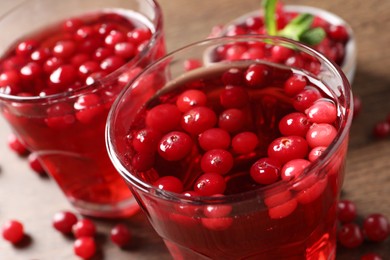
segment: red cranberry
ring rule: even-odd
[[[257,135],[252,132],[242,132],[235,135],[232,140],[232,147],[234,152],[238,154],[247,154],[253,152],[257,146],[258,146],[259,142]]]
[[[209,129],[215,126],[217,122],[217,118],[215,112],[211,109],[207,107],[203,106],[199,106],[194,108],[183,114],[182,118],[181,123],[182,128],[187,132],[191,134],[196,135],[201,133],[208,129]]]
[[[190,136],[183,132],[177,131],[173,131],[163,136],[160,141],[158,145],[158,152],[160,156],[169,161],[175,161],[180,160],[187,156],[192,150],[194,144]]]
[[[104,41],[106,46],[110,48],[114,48],[115,45],[122,42],[125,42],[126,38],[125,34],[122,33],[122,32],[114,30],[113,30],[105,37]]]
[[[365,235],[369,240],[377,242],[381,242],[385,240],[389,237],[390,233],[390,224],[388,220],[384,215],[380,214],[372,214],[365,218],[363,225],[363,230]]]
[[[228,109],[222,112],[219,117],[218,122],[218,126],[223,129],[230,133],[234,133],[239,131],[243,129],[245,124],[245,113],[241,110],[233,108],[232,109]]]
[[[271,219],[279,219],[284,218],[288,216],[293,212],[294,212],[297,206],[297,200],[294,198],[292,198],[290,191],[286,190],[287,191],[282,191],[272,195],[267,196],[264,200],[264,202],[268,208],[268,214]]]
[[[304,159],[294,159],[285,163],[281,171],[281,179],[285,181],[289,181],[295,179],[310,165],[310,161],[308,161]]]
[[[247,85],[251,87],[260,87],[264,85],[266,83],[269,76],[270,72],[269,68],[265,65],[261,64],[257,64],[253,65],[250,65],[245,74],[245,80]]]
[[[84,25],[84,24],[82,20],[77,18],[72,18],[65,20],[62,26],[64,31],[67,32],[73,33],[76,32],[77,29]]]
[[[240,69],[236,68],[232,68],[222,74],[222,82],[226,85],[231,85],[236,86],[240,85],[244,83],[244,74]]]
[[[22,156],[28,154],[28,150],[24,144],[15,136],[17,135],[11,134],[8,137],[8,146],[19,155]]]
[[[309,161],[313,162],[319,158],[326,149],[327,148],[323,146],[320,146],[313,148],[309,153],[308,157]]]
[[[231,226],[233,221],[233,219],[229,217],[212,217],[210,218],[203,218],[201,219],[202,225],[208,229],[213,230],[224,230]]]
[[[328,124],[313,124],[309,130],[308,131],[306,137],[307,142],[311,148],[321,146],[328,147],[332,142],[336,136],[337,132],[336,128],[332,125]]]
[[[206,152],[202,157],[200,164],[201,164],[201,168],[204,172],[208,172],[217,173],[223,175],[227,174],[231,169],[233,166],[234,161],[233,157],[230,152],[227,151],[222,149],[214,149]]]
[[[82,237],[77,239],[76,239],[73,246],[74,252],[76,255],[84,259],[90,259],[96,252],[96,245],[95,240],[91,237]]]
[[[268,148],[268,156],[281,162],[281,163],[285,163],[291,160],[296,159],[300,159],[305,158],[308,152],[308,144],[305,139],[299,136],[288,136],[286,137],[282,137],[278,138],[271,142]]]
[[[125,59],[129,59],[135,56],[136,54],[136,48],[134,44],[126,42],[120,42],[116,44],[115,43],[114,50],[116,55]]]
[[[230,139],[231,139],[229,134],[227,131],[220,128],[212,128],[205,131],[198,136],[198,142],[202,149],[206,151],[214,149],[227,149],[230,145]]]
[[[169,104],[161,104],[154,107],[148,111],[145,120],[148,127],[159,131],[165,133],[176,129],[179,125],[181,118],[181,114],[179,110],[175,105]]]
[[[225,108],[237,108],[239,109],[244,107],[248,104],[249,100],[249,96],[245,88],[236,86],[226,86],[221,92],[220,97],[220,101],[221,105]]]
[[[363,242],[364,238],[363,239],[363,234],[360,228],[357,224],[353,223],[347,223],[342,226],[338,232],[337,237],[340,244],[347,248],[355,248],[360,246]]]
[[[56,213],[53,218],[53,227],[60,232],[66,234],[68,234],[72,232],[72,229],[73,225],[77,223],[77,218],[75,214],[71,212],[67,211],[62,211],[57,213]]]
[[[390,123],[386,121],[382,121],[380,122],[375,124],[374,128],[373,129],[373,133],[374,137],[379,138],[384,138],[390,135]]]
[[[362,102],[360,97],[355,94],[353,98],[353,118],[356,118],[360,113],[362,109]]]
[[[334,103],[324,100],[321,100],[317,101],[304,112],[307,116],[308,120],[314,123],[333,123],[336,121],[337,117],[337,109]]]
[[[337,41],[343,42],[344,43],[348,41],[349,37],[348,33],[346,29],[343,25],[331,25],[329,28],[328,33],[329,37]]]
[[[221,175],[217,173],[205,173],[199,177],[196,181],[194,187],[194,191],[198,193],[201,196],[210,196],[218,194],[223,194],[226,188],[226,183],[222,175]]]
[[[123,224],[117,224],[111,229],[110,234],[111,241],[117,245],[121,247],[128,245],[131,240],[132,236],[130,230]]]
[[[53,105],[47,109],[47,118],[44,119],[46,124],[51,128],[58,129],[64,129],[68,127],[73,124],[76,120],[74,114],[74,110],[72,106],[70,104],[66,103],[58,103]]]
[[[113,55],[114,54],[114,50],[111,49],[106,47],[100,47],[96,49],[92,56],[94,60],[100,62],[105,59]]]
[[[183,192],[183,184],[181,180],[176,177],[172,176],[163,176],[153,183],[153,185],[160,189],[167,191],[176,193],[180,193]]]
[[[366,253],[368,254],[364,254],[360,259],[361,260],[383,260],[383,259],[380,255],[373,253]]]
[[[97,62],[93,61],[87,61],[83,63],[78,67],[78,75],[81,79],[85,80],[90,74],[100,71],[100,66]]]
[[[151,153],[157,150],[157,148],[158,144],[161,139],[162,136],[160,132],[150,128],[146,128],[139,130],[135,135],[134,140],[133,138],[132,143],[132,144],[134,148],[137,152],[144,153],[146,152]]]
[[[275,45],[277,46],[273,46],[271,52],[272,61],[277,62],[283,62],[293,55],[293,50],[289,48],[283,46],[279,46]]]
[[[29,39],[31,40],[26,40],[19,43],[16,48],[16,54],[22,56],[26,57],[31,55],[31,54],[39,45],[39,43],[35,40]]]
[[[294,112],[289,114],[288,114],[282,118],[279,122],[279,130],[282,134],[286,136],[293,135],[299,136],[306,137],[307,132],[310,128],[311,124],[308,120],[308,119],[305,114],[298,112]]]
[[[77,238],[86,237],[91,237],[95,236],[96,231],[96,227],[94,223],[91,220],[87,219],[82,219],[78,221],[77,222],[77,223],[73,225],[72,230],[73,235]]]
[[[124,59],[122,57],[116,56],[111,56],[101,61],[100,66],[103,71],[107,73],[110,73],[118,69],[126,63]]]
[[[10,71],[5,71],[0,74],[0,87],[3,86],[11,85],[15,85],[19,84],[21,80],[20,81],[19,73],[15,70],[8,70]]]
[[[295,74],[289,78],[285,83],[284,86],[284,90],[287,95],[292,97],[298,94],[302,91],[303,91],[307,84],[307,80],[305,76]]]
[[[137,154],[132,157],[132,167],[136,170],[141,171],[145,171],[150,169],[154,166],[155,160],[155,154],[153,153],[147,152],[143,152]]]
[[[338,220],[342,223],[349,223],[354,221],[357,215],[357,212],[356,207],[354,203],[348,200],[342,200],[338,202],[338,213],[337,211]]]
[[[77,111],[76,113],[76,117],[78,121],[84,124],[88,124],[92,122],[97,118],[104,112],[104,108],[101,103],[102,103],[101,98],[96,94],[87,94],[79,97],[76,102],[75,101],[74,107]]]
[[[303,112],[311,106],[312,106],[314,102],[320,98],[321,98],[321,94],[320,93],[317,89],[311,88],[306,88],[297,94],[294,99],[293,104],[294,108],[299,112]]]
[[[269,158],[262,158],[258,160],[251,166],[250,170],[250,174],[253,180],[258,183],[260,184],[267,185],[271,184],[275,182],[280,178],[280,174],[281,164],[276,160]]]
[[[57,42],[53,48],[52,52],[53,56],[57,57],[58,58],[65,59],[69,58],[73,55],[76,50],[76,46],[77,47],[75,42],[70,40],[66,40],[68,41],[61,41]]]
[[[2,235],[4,239],[14,244],[15,244],[19,242],[23,239],[24,235],[24,228],[22,223],[16,220],[8,220],[2,227]]]
[[[42,165],[37,154],[35,153],[31,153],[28,157],[28,161],[31,169],[35,172],[41,175],[43,175],[45,174],[45,170]]]
[[[205,106],[207,102],[207,97],[204,92],[203,92],[199,90],[194,90],[190,89],[192,90],[187,90],[182,93],[177,99],[176,104],[178,108],[181,112],[186,112],[197,106]]]
[[[36,62],[41,65],[41,64],[49,58],[51,53],[49,49],[47,48],[40,48],[31,53],[30,59],[35,62]]]
[[[58,68],[64,63],[63,60],[56,57],[51,57],[46,60],[43,65],[43,71],[46,73],[50,74],[55,70]]]
[[[42,72],[41,67],[38,63],[34,62],[30,62],[28,63],[20,69],[20,77],[23,79],[31,81],[39,78]]]
[[[77,77],[77,72],[75,68],[71,65],[69,65],[65,64],[60,66],[51,73],[49,77],[49,85],[54,88],[57,89],[62,89],[71,85],[76,81]]]
[[[127,34],[129,41],[138,45],[150,39],[152,35],[151,31],[147,28],[137,28]]]

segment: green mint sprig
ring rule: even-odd
[[[311,45],[315,45],[321,42],[325,38],[326,34],[324,30],[319,27],[315,28],[311,28],[314,17],[313,15],[305,13],[299,15],[288,23],[282,30],[277,31],[276,14],[275,16],[276,10],[277,0],[264,0],[263,5],[264,11],[264,15],[266,30],[268,35],[275,36],[280,36],[305,43]]]

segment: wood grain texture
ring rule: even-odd
[[[390,138],[378,141],[371,137],[372,128],[375,123],[384,119],[390,112],[390,33],[390,1],[376,0],[367,1],[357,0],[316,1],[312,0],[285,0],[289,4],[300,4],[316,6],[334,12],[350,23],[355,32],[358,49],[358,64],[356,76],[353,85],[353,92],[362,97],[363,109],[359,117],[354,120],[351,131],[349,151],[347,161],[347,171],[343,191],[343,197],[353,200],[358,206],[360,218],[374,212],[383,212],[390,220]],[[77,259],[73,254],[72,239],[62,236],[51,228],[51,219],[54,213],[63,209],[72,209],[51,178],[39,178],[29,168],[25,158],[21,158],[10,152],[6,144],[10,128],[0,118],[0,225],[6,220],[12,218],[20,219],[25,225],[29,237],[22,246],[15,248],[0,238],[0,260],[56,259],[60,260]],[[261,0],[242,0],[238,1],[228,0],[160,0],[164,15],[164,25],[168,51],[170,51],[194,41],[200,40],[208,35],[213,25],[225,23],[242,14],[259,8]],[[143,214],[139,214],[124,221],[131,227],[134,233],[134,245],[126,250],[120,250],[109,241],[108,235],[110,228],[118,221],[95,220],[98,225],[99,254],[93,259],[99,260],[104,259],[114,260],[131,259],[171,259],[160,238],[156,235]],[[373,251],[382,255],[383,259],[390,259],[390,238],[383,244],[367,244],[357,250],[346,250],[339,247],[336,259],[358,259],[364,253]],[[4,13],[22,0],[1,0],[0,5],[0,14]],[[7,32],[2,32],[0,37],[7,37]]]

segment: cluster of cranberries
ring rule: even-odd
[[[6,94],[22,96],[44,96],[77,89],[83,86],[92,84],[98,79],[116,70],[135,57],[146,45],[152,34],[149,28],[136,26],[127,18],[115,13],[105,13],[89,19],[71,18],[64,21],[59,27],[48,29],[48,33],[37,39],[33,38],[24,39],[17,43],[7,56],[2,58],[0,64],[0,91]]]
[[[52,224],[55,229],[65,235],[73,234],[75,239],[73,248],[76,255],[84,259],[89,259],[95,255],[97,247],[95,239],[96,232],[96,226],[94,222],[86,218],[78,219],[76,215],[69,211],[61,211],[54,215]],[[10,220],[3,225],[2,230],[2,235],[4,239],[14,244],[21,242],[25,235],[23,224],[16,220]],[[125,247],[131,242],[132,234],[125,224],[117,224],[110,230],[110,238],[112,242],[120,247]]]
[[[320,43],[312,47],[322,53],[331,60],[335,61],[337,64],[341,65],[344,59],[345,53],[345,46],[349,39],[349,35],[347,29],[342,25],[334,25],[316,15],[311,26],[313,28],[320,28],[324,29],[326,36]],[[263,16],[250,16],[240,23],[229,25],[223,33],[225,36],[231,36],[249,34],[256,34],[265,35],[267,33]],[[285,10],[282,4],[278,3],[276,11],[276,22],[278,30],[282,30],[290,21],[296,17],[299,13],[289,11]],[[283,56],[283,51],[281,53]]]
[[[348,200],[342,200],[338,202],[338,220],[341,224],[338,230],[337,237],[339,243],[343,246],[347,248],[355,248],[361,246],[365,240],[373,242],[382,242],[386,240],[390,235],[390,223],[387,218],[383,215],[378,213],[371,214],[364,219],[362,226],[356,223],[357,212],[356,205],[352,202]],[[366,255],[361,258],[363,260],[380,260],[383,258],[373,253],[371,253]]]

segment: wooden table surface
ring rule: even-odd
[[[390,1],[376,0],[365,1],[361,0],[340,0],[326,1],[304,0],[285,0],[289,4],[300,4],[316,6],[334,12],[349,22],[355,31],[358,49],[358,66],[353,88],[354,93],[362,97],[363,107],[360,116],[354,120],[351,131],[349,152],[347,160],[347,173],[342,196],[356,202],[361,218],[373,212],[383,212],[390,220],[390,138],[383,140],[376,140],[370,135],[375,122],[385,119],[390,112]],[[49,178],[40,178],[30,169],[25,158],[21,158],[7,148],[7,137],[11,130],[0,118],[0,225],[10,218],[18,219],[24,223],[28,238],[24,244],[14,247],[0,238],[0,260],[35,259],[43,260],[60,259],[79,259],[73,254],[72,239],[62,236],[51,227],[52,216],[61,209],[73,210],[54,182]],[[164,13],[167,47],[169,52],[183,45],[206,37],[214,24],[222,24],[242,14],[259,8],[261,0],[196,0],[159,0]],[[127,220],[123,220],[134,232],[134,243],[130,249],[121,250],[110,242],[108,235],[110,229],[117,221],[93,220],[97,222],[99,252],[94,259],[116,259],[170,259],[169,254],[159,237],[155,233],[141,212]],[[349,250],[338,248],[337,259],[358,259],[365,252],[376,252],[382,255],[383,259],[390,259],[390,238],[380,244],[366,244],[358,249]],[[0,13],[4,13],[22,0],[0,0]],[[6,37],[8,33],[2,32],[2,37]]]

